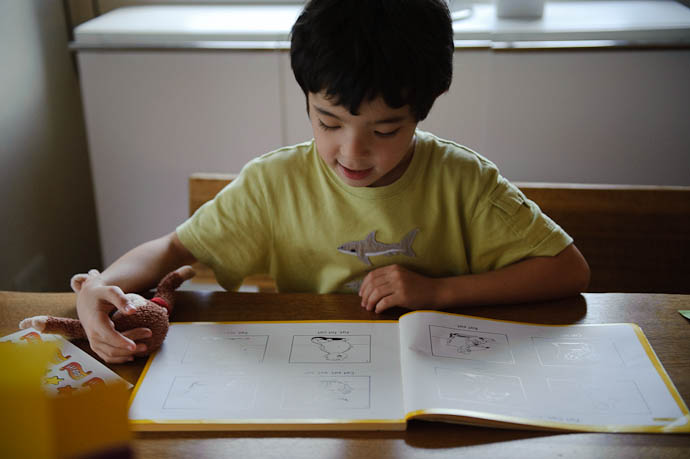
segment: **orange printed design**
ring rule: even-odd
[[[72,362],[60,368],[61,371],[67,371],[70,377],[74,380],[78,380],[82,379],[92,373],[92,371],[85,372],[80,364],[76,362]]]
[[[105,386],[105,384],[104,380],[98,377],[93,377],[87,381],[82,384],[82,387],[88,387],[90,388],[98,386]]]
[[[60,349],[57,349],[56,353],[52,359],[52,363],[57,364],[58,364],[67,360],[72,357],[71,356],[71,355],[64,356],[61,351]]]
[[[30,332],[18,338],[21,340],[25,340],[27,342],[32,343],[41,342],[43,341],[40,335],[36,332]]]
[[[59,385],[61,380],[62,382],[64,379],[57,376],[52,376],[54,377],[46,378],[45,378],[44,382],[45,384],[54,385]]]
[[[58,387],[57,390],[59,395],[69,395],[73,393],[74,392],[78,391],[78,389],[71,386],[72,385],[67,385],[62,387]]]

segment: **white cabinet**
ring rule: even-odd
[[[286,49],[281,54],[281,91],[283,92],[282,107],[284,131],[284,145],[292,145],[307,140],[313,137],[311,126],[306,109],[306,99],[304,94],[295,79],[291,68],[289,52]]]
[[[690,49],[664,50],[660,49],[642,50],[611,48],[602,50],[457,51],[455,55],[455,73],[451,91],[439,99],[422,127],[475,149],[496,163],[510,180],[525,181],[673,185],[690,185]]]
[[[690,185],[690,49],[627,49],[623,48],[499,51],[483,48],[457,49],[454,58],[454,77],[450,90],[438,99],[421,128],[474,149],[496,163],[504,175],[513,181],[525,181],[665,185]],[[282,54],[286,144],[299,142],[312,135],[306,117],[304,97],[291,74],[288,52]]]
[[[489,127],[487,123],[487,98],[490,92],[490,67],[493,54],[488,48],[460,50],[455,52],[454,59],[453,79],[450,90],[438,98],[431,110],[428,118],[420,124],[420,128],[432,132],[441,137],[458,142],[483,154],[484,138],[486,132]]]
[[[282,145],[279,71],[280,53],[275,51],[198,52],[194,51],[166,52],[81,51],[78,56],[102,249],[105,264],[109,264],[126,251],[138,244],[171,231],[188,216],[187,179],[191,173],[203,171],[236,172],[250,159]]]
[[[173,230],[187,215],[187,178],[193,172],[237,172],[250,159],[271,150],[311,138],[304,97],[293,76],[289,60],[287,33],[301,6],[211,6],[158,6],[116,10],[79,26],[75,32],[104,264],[109,264],[133,246]],[[484,47],[463,47],[460,41],[455,55],[453,84],[449,92],[439,98],[421,128],[464,144],[496,162],[503,174],[511,180],[672,185],[690,185],[690,48],[636,49],[627,48],[536,50],[500,50],[511,44],[492,45],[492,40],[549,38],[575,40],[592,33],[589,9],[577,9],[583,30],[557,35],[568,19],[565,2],[548,5],[542,22],[532,24],[495,21],[491,5],[475,5],[475,14],[465,23],[456,23],[456,39],[484,42]],[[668,13],[653,31],[638,23],[629,33],[629,39],[645,38],[652,32],[682,41],[690,35],[689,13],[672,2],[629,2],[628,8],[645,10],[635,17],[644,22],[647,8]],[[275,14],[268,28],[250,20],[236,30],[225,26],[257,14]],[[608,39],[598,31],[594,39]]]
[[[513,180],[594,183],[673,185],[690,185],[690,50],[638,50],[610,49],[606,50],[574,50],[494,53],[491,60],[485,136],[482,143],[482,152],[497,162],[508,177]]]

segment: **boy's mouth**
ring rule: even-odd
[[[373,167],[368,169],[356,170],[350,169],[346,167],[339,163],[338,165],[343,173],[346,177],[352,180],[360,180],[365,178],[373,171]]]

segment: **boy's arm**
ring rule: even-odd
[[[479,274],[474,274],[443,278],[429,278],[412,272],[398,265],[391,265],[372,271],[365,277],[359,292],[362,299],[362,307],[379,312],[394,306],[399,306],[411,309],[425,308],[432,309],[489,304],[514,303],[546,300],[576,295],[586,289],[589,283],[590,273],[588,264],[575,245],[571,244],[557,255],[552,257],[539,257],[529,258],[497,270]]]
[[[133,354],[146,350],[142,344],[137,345],[134,341],[150,337],[152,332],[144,327],[127,331],[122,334],[116,331],[108,313],[116,308],[126,315],[135,311],[129,304],[124,292],[136,292],[154,287],[164,275],[183,265],[193,263],[196,259],[180,242],[175,232],[167,235],[140,245],[122,256],[102,273],[92,270],[87,279],[82,285],[77,297],[77,313],[87,335],[92,349],[107,362],[118,363],[133,360]]]

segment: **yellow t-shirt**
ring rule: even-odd
[[[196,258],[213,269],[220,284],[227,289],[236,289],[247,274],[270,273],[281,291],[326,293],[357,291],[359,281],[373,268],[391,264],[400,264],[411,270],[431,277],[441,277],[494,270],[529,257],[557,255],[573,240],[514,186],[501,176],[493,163],[467,148],[418,130],[414,155],[405,173],[391,185],[373,188],[348,186],[319,158],[313,141],[277,150],[248,162],[239,176],[177,229],[180,240]]]

